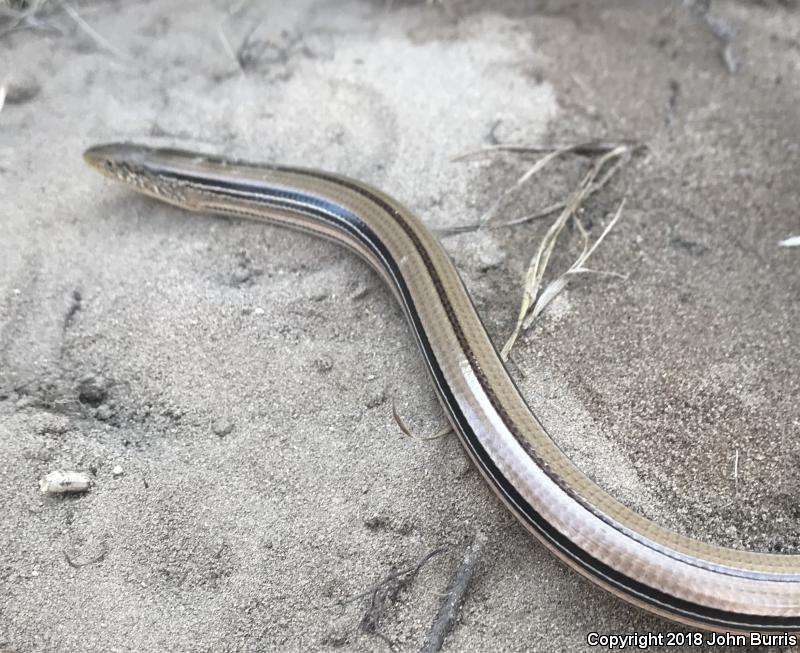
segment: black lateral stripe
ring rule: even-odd
[[[477,457],[490,478],[502,493],[517,510],[523,521],[533,526],[540,535],[593,575],[626,593],[635,595],[643,601],[657,608],[666,609],[715,627],[741,627],[756,630],[795,630],[800,628],[800,618],[782,617],[766,617],[755,615],[733,613],[703,606],[678,598],[651,587],[615,570],[588,553],[558,531],[525,500],[499,470],[483,448],[471,428],[465,428],[461,434]]]

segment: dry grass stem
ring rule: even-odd
[[[615,142],[600,140],[594,140],[553,148],[546,148],[535,146],[511,145],[496,145],[483,148],[460,155],[453,160],[458,161],[470,156],[501,151],[519,153],[546,153],[539,159],[511,186],[505,189],[477,221],[473,224],[437,230],[440,235],[445,236],[469,232],[485,227],[494,229],[514,226],[545,218],[567,207],[568,201],[557,202],[535,212],[501,223],[491,224],[492,219],[508,197],[514,193],[554,160],[567,154],[577,154],[583,156],[597,156],[601,158],[614,152],[615,161],[604,173],[601,177],[592,180],[585,194],[584,199],[602,189],[622,166],[626,165],[632,157],[633,153],[642,148],[641,143],[630,140],[623,140]]]
[[[584,196],[584,200],[604,187],[616,173],[617,171],[629,162],[633,153],[633,149],[628,149],[620,154],[619,158],[609,167],[600,179],[591,184]],[[567,206],[567,202],[559,202],[534,213],[502,223],[490,225],[493,229],[519,225],[528,222],[544,218],[560,210],[562,210]]]
[[[520,145],[493,145],[459,155],[452,160],[458,161],[473,156],[504,151],[523,154],[544,154],[492,203],[475,224],[438,231],[443,235],[468,232],[485,227],[496,228],[515,226],[559,212],[558,216],[547,232],[527,269],[522,299],[515,328],[501,351],[501,358],[505,360],[522,331],[528,328],[556,296],[567,287],[571,276],[577,274],[603,274],[627,278],[619,273],[597,271],[585,266],[588,260],[620,217],[624,201],[609,224],[594,244],[590,246],[588,235],[576,215],[586,199],[604,187],[619,170],[630,161],[634,153],[642,147],[641,143],[629,140],[615,142],[595,140],[551,148]],[[565,201],[552,204],[531,214],[498,224],[489,223],[505,200],[556,159],[568,153],[595,157],[591,168],[578,187]],[[574,220],[583,240],[583,249],[580,256],[568,270],[542,290],[544,275],[559,236],[570,219]]]
[[[568,275],[587,271],[585,264],[611,229],[619,219],[624,202],[620,206],[615,216],[592,247],[588,245],[588,237],[579,220],[575,220],[584,242],[583,251],[571,268],[554,282],[540,295],[544,274],[559,236],[569,220],[575,217],[585,199],[597,188],[606,183],[631,153],[630,145],[620,145],[598,158],[565,204],[563,209],[546,234],[530,263],[526,274],[522,299],[515,328],[501,351],[502,360],[507,360],[510,351],[522,331],[529,327],[550,301],[568,285]],[[612,162],[611,166],[605,171],[606,165]]]
[[[622,145],[628,145],[633,149],[639,146],[638,142],[633,140],[608,141],[600,139],[596,139],[585,142],[551,147],[519,144],[514,145],[502,144],[490,145],[457,155],[450,160],[456,162],[475,157],[498,152],[505,152],[523,154],[543,154],[558,151],[565,153],[572,153],[583,156],[595,156],[602,155]]]
[[[447,424],[434,434],[429,436],[420,436],[412,432],[397,411],[395,401],[393,397],[392,402],[392,407],[393,417],[396,423],[405,436],[421,442],[439,439],[447,435],[453,431],[451,425]]]
[[[67,2],[61,1],[61,5],[66,13],[76,24],[82,30],[101,48],[106,50],[121,60],[127,60],[130,58],[114,46],[104,37],[99,33],[81,17],[79,13]]]
[[[579,220],[575,217],[575,223],[579,226],[584,242],[584,247],[581,254],[567,271],[555,280],[546,286],[536,301],[528,316],[521,325],[523,330],[527,330],[547,306],[558,294],[568,286],[570,275],[583,274],[594,274],[612,276],[625,280],[627,275],[611,271],[600,271],[585,267],[586,263],[606,236],[614,227],[620,218],[625,202],[624,198],[613,218],[605,228],[594,244],[589,247],[587,234]]]
[[[34,0],[27,6],[22,3],[8,2],[0,2],[0,18],[4,18],[9,20],[10,24],[0,31],[0,37],[13,32],[28,29],[49,30],[60,34],[60,30],[46,23],[39,19],[38,15],[42,7],[46,4],[48,0]]]
[[[550,152],[542,157],[521,176],[517,180],[511,187],[505,189],[498,198],[494,201],[490,207],[478,220],[478,225],[481,226],[485,224],[492,218],[508,196],[515,192],[535,175],[542,170],[555,159],[570,151],[572,148],[566,147]]]
[[[221,24],[217,29],[218,37],[226,53],[233,60],[240,72],[244,75],[245,73],[244,69],[241,63],[240,59],[229,40]]]

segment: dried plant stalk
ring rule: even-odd
[[[526,273],[522,299],[515,328],[501,351],[502,360],[507,360],[510,351],[523,329],[527,328],[541,311],[543,306],[533,316],[542,285],[543,277],[559,236],[567,222],[574,217],[585,199],[590,195],[598,180],[606,179],[617,169],[621,159],[626,156],[630,156],[630,145],[620,145],[596,160],[580,184],[567,201],[565,206],[542,240],[536,254],[531,260]],[[580,270],[607,233],[608,227],[594,245],[587,249],[587,241],[584,233],[584,251],[574,267]],[[549,303],[556,294],[557,285],[548,294],[545,298]],[[614,162],[605,175],[601,176],[606,164]],[[620,214],[621,206],[610,226],[614,225]],[[558,292],[566,286],[566,279],[558,283],[561,287]]]

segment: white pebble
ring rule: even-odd
[[[48,474],[39,481],[40,490],[44,493],[52,494],[65,493],[82,492],[87,490],[91,484],[91,480],[87,474],[73,471],[56,470]]]
[[[112,476],[117,477],[121,476],[125,473],[123,469],[120,465],[116,465],[113,469],[112,472]]]

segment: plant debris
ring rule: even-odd
[[[369,604],[359,623],[359,631],[376,636],[383,640],[394,651],[396,647],[395,643],[391,640],[380,630],[379,626],[389,607],[397,598],[400,592],[414,580],[424,566],[432,559],[451,550],[450,544],[434,548],[427,553],[414,564],[398,570],[394,570],[366,591],[352,597],[342,600],[340,604],[346,604],[369,596]]]
[[[590,246],[587,233],[577,216],[578,212],[585,200],[608,180],[632,155],[632,146],[625,144],[620,144],[615,148],[598,157],[577,188],[565,202],[561,212],[544,237],[536,253],[530,262],[526,274],[522,298],[516,324],[513,331],[501,351],[501,358],[505,361],[522,330],[527,329],[544,309],[567,285],[570,275],[581,273],[597,272],[586,267],[586,263],[610,230],[619,219],[624,202],[620,206],[615,216],[594,244]],[[562,275],[541,292],[545,272],[559,236],[570,218],[574,222],[583,239],[583,251],[567,272]],[[612,272],[616,276],[623,276]]]
[[[478,531],[466,550],[461,564],[448,590],[443,603],[421,649],[421,653],[437,653],[441,650],[446,638],[452,629],[458,618],[468,589],[478,567],[486,540],[485,536]]]

